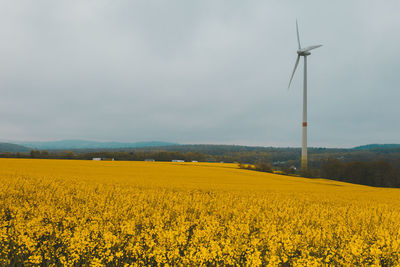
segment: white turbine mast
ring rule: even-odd
[[[300,57],[304,57],[304,70],[303,93],[303,111],[302,132],[302,147],[301,164],[301,168],[303,173],[307,171],[308,160],[307,159],[307,56],[312,55],[309,51],[317,48],[323,45],[317,45],[301,48],[299,33],[297,19],[296,21],[296,26],[298,46],[297,54],[298,54],[297,58],[292,75],[291,74],[290,81],[288,86],[288,90],[300,60]]]

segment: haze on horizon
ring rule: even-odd
[[[130,142],[156,140],[183,143],[234,144],[272,146],[301,146],[302,70],[301,63],[288,92],[287,87],[296,57],[297,46],[295,24],[298,18],[302,45],[324,44],[322,48],[314,51],[308,59],[308,142],[310,147],[349,147],[371,143],[400,143],[399,103],[400,41],[400,2],[395,0],[383,1],[301,1],[206,1],[196,2],[180,0],[164,1],[80,0],[0,1],[0,141],[22,141],[74,139]]]

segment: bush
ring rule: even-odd
[[[268,163],[262,162],[264,163],[259,163],[255,165],[255,169],[256,171],[267,172],[271,172],[272,174],[273,170],[270,164]]]
[[[274,171],[269,163],[262,162],[254,165],[249,164],[245,164],[239,163],[239,168],[244,169],[259,171],[264,172],[268,172],[272,173]]]

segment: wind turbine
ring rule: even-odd
[[[289,89],[291,83],[296,70],[300,60],[300,57],[304,57],[304,70],[303,93],[303,112],[302,133],[302,145],[301,166],[302,172],[307,171],[307,161],[308,163],[307,156],[307,56],[312,55],[309,51],[317,48],[323,45],[317,45],[301,48],[299,33],[297,19],[296,21],[296,26],[298,46],[297,54],[298,54],[294,69],[289,82],[288,89]]]

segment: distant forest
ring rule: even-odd
[[[180,160],[206,162],[222,162],[250,164],[262,164],[263,169],[269,169],[283,173],[311,177],[320,177],[372,186],[393,187],[400,187],[400,145],[370,145],[349,149],[313,148],[309,148],[308,152],[309,158],[309,172],[300,174],[300,164],[301,148],[293,148],[256,147],[223,145],[171,145],[173,146],[112,149],[75,149],[70,151],[52,150],[33,150],[24,153],[8,152],[1,153],[0,157],[7,158],[38,158],[61,159],[76,159],[89,160],[93,158],[112,158],[116,160],[137,161],[149,160],[162,161]],[[264,168],[268,165],[272,168]]]

